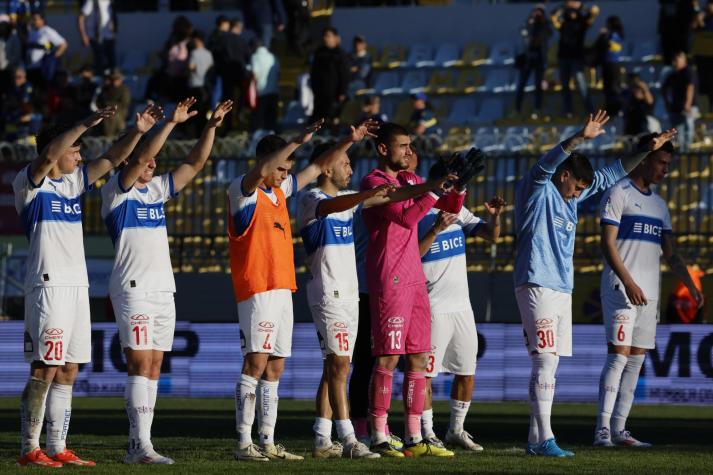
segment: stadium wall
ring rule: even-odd
[[[713,325],[659,325],[657,337],[657,348],[649,353],[636,392],[637,403],[656,403],[713,405]],[[178,322],[173,352],[166,356],[159,386],[162,395],[181,397],[232,397],[242,362],[238,324],[193,324]],[[530,363],[523,342],[521,326],[512,324],[480,324],[479,329],[479,351],[474,401],[525,401],[527,397]],[[589,402],[597,401],[599,376],[606,354],[603,326],[575,325],[573,330],[574,357],[561,359],[558,372],[556,401]],[[78,396],[122,396],[124,390],[126,365],[120,347],[116,326],[112,324],[94,324],[92,362],[84,366],[79,373],[74,394]],[[292,357],[287,359],[285,372],[280,381],[280,398],[313,399],[320,380],[322,361],[314,326],[304,323],[295,325]],[[0,359],[3,363],[4,374],[0,387],[0,396],[19,396],[27,379],[27,365],[23,360],[23,324],[19,322],[2,322],[0,326]],[[442,374],[433,381],[434,399],[448,399],[452,377]],[[396,372],[393,398],[401,398],[402,373]]]

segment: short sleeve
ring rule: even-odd
[[[50,27],[49,26],[46,32],[48,41],[54,46],[59,46],[67,42],[64,37],[60,35],[57,31]]]
[[[301,195],[300,202],[300,216],[302,221],[307,224],[313,220],[318,219],[317,212],[318,211],[320,202],[326,197],[316,190],[311,190],[308,192]]]
[[[29,163],[27,166],[18,172],[12,183],[14,194],[16,210],[20,215],[25,207],[34,197],[44,181],[44,179],[39,184],[34,184],[30,176],[31,165]]]
[[[113,209],[117,207],[120,203],[124,201],[124,195],[127,193],[121,188],[120,173],[117,173],[108,180],[101,188],[102,203],[101,212],[103,218],[109,215]]]
[[[82,5],[80,12],[82,15],[86,17],[92,14],[93,10],[93,1],[91,0],[85,0]]]
[[[168,201],[178,195],[175,191],[173,176],[170,172],[153,179],[158,182],[160,186],[163,202]]]
[[[609,188],[602,198],[600,209],[600,225],[610,225],[618,227],[620,223],[625,203],[625,195],[619,187]]]
[[[664,211],[663,220],[663,232],[666,233],[672,233],[672,226],[670,214],[669,210],[664,201],[663,204]]]
[[[288,198],[297,192],[297,180],[296,175],[290,174],[287,179],[286,179],[281,183],[280,187],[284,194],[286,198]]]
[[[478,217],[472,214],[466,207],[462,207],[459,213],[458,219],[458,223],[461,227],[466,235],[471,236],[475,235],[478,230],[485,222],[485,221]]]

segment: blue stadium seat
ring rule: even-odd
[[[417,43],[411,47],[406,64],[407,66],[419,68],[424,67],[432,67],[435,65],[434,58],[434,49],[432,45],[424,43]]]
[[[426,72],[422,70],[410,70],[405,73],[401,87],[403,93],[407,93],[411,94],[424,91],[428,83],[428,76]]]
[[[490,55],[488,59],[488,64],[495,65],[510,65],[514,64],[515,52],[513,45],[510,43],[501,42],[494,45],[491,50]]]
[[[449,116],[445,121],[447,124],[456,125],[466,125],[475,122],[476,118],[476,98],[472,97],[462,97],[458,98],[453,102]]]
[[[479,122],[490,122],[504,118],[505,107],[504,100],[499,97],[487,97],[481,104],[477,118]]]
[[[657,44],[656,40],[645,40],[641,41],[633,41],[633,46],[631,56],[632,61],[637,62],[652,62],[659,58]]]
[[[651,88],[656,88],[660,87],[659,74],[656,67],[652,65],[644,65],[633,68],[632,72],[638,74],[644,82],[646,82]]]
[[[511,68],[499,68],[497,69],[492,69],[487,73],[484,85],[484,90],[490,92],[498,93],[511,91],[515,89],[515,85]]]
[[[473,138],[474,145],[485,152],[495,152],[504,150],[504,147],[500,140],[499,128],[495,127],[479,127]],[[481,107],[481,112],[487,101],[493,99],[486,99]]]
[[[133,73],[145,66],[147,62],[147,55],[145,51],[137,49],[129,49],[123,56],[119,68],[125,73]]]
[[[399,83],[399,76],[397,72],[393,71],[387,71],[379,73],[374,83],[374,92],[379,95],[398,94],[404,92]]]
[[[298,101],[291,101],[287,107],[287,109],[283,116],[282,122],[284,125],[288,125],[292,126],[301,124],[305,123],[306,119],[304,110]]]
[[[438,49],[434,61],[436,66],[447,68],[460,65],[462,62],[460,58],[460,47],[454,43],[442,43]]]

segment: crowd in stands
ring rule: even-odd
[[[62,34],[45,22],[43,1],[8,1],[7,13],[0,15],[0,129],[3,140],[22,140],[35,134],[44,123],[73,120],[98,107],[113,103],[120,109],[114,120],[106,121],[101,133],[114,138],[123,130],[137,105],[150,100],[169,105],[191,95],[198,100],[199,120],[180,133],[189,138],[199,133],[213,104],[232,97],[238,102],[233,115],[225,120],[223,134],[238,130],[278,130],[290,121],[291,105],[279,87],[280,61],[272,49],[275,35],[284,32],[288,53],[306,59],[308,72],[297,86],[299,120],[325,118],[333,130],[339,127],[346,108],[356,102],[360,105],[355,118],[392,119],[393,107],[385,109],[380,90],[373,90],[380,72],[367,36],[357,35],[346,48],[336,28],[325,28],[321,40],[310,37],[310,2],[303,0],[242,0],[229,16],[218,15],[212,32],[197,31],[188,16],[177,16],[152,68],[137,82],[121,61],[133,53],[117,51],[117,36],[124,33],[118,26],[115,0],[82,0],[76,23],[81,44],[69,45]],[[607,14],[595,4],[567,0],[536,5],[524,21],[512,63],[518,78],[513,82],[514,108],[523,120],[536,121],[544,115],[553,91],[559,91],[558,112],[562,118],[574,117],[578,103],[589,111],[602,106],[622,123],[620,131],[630,136],[673,126],[679,129],[683,149],[693,142],[699,93],[713,99],[713,0],[660,0],[658,29],[662,67],[655,78],[628,59],[636,41],[627,37],[624,22],[617,16],[608,15],[594,42],[585,40],[597,17]],[[402,91],[411,97],[408,126],[417,135],[440,133],[439,114],[427,91]],[[92,62],[69,70],[67,56],[80,49],[92,52]],[[595,105],[591,86],[599,82],[604,98]],[[494,121],[502,111],[481,115]],[[597,70],[597,78],[592,82],[590,71]]]

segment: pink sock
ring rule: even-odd
[[[358,439],[368,437],[368,433],[367,420],[366,418],[353,418],[352,423],[355,430],[355,434]]]
[[[422,440],[421,431],[421,418],[423,411],[425,400],[426,383],[425,372],[412,371],[408,371],[405,376],[404,387],[404,404],[406,415],[405,428],[407,443],[412,444],[418,443]]]
[[[390,429],[388,425],[388,424],[389,423],[385,424],[385,433],[388,437],[391,434]]]
[[[392,371],[381,367],[376,366],[372,375],[370,392],[371,406],[371,412],[373,427],[372,439],[376,443],[380,443],[386,441],[386,426],[387,414],[390,407],[392,388]]]

